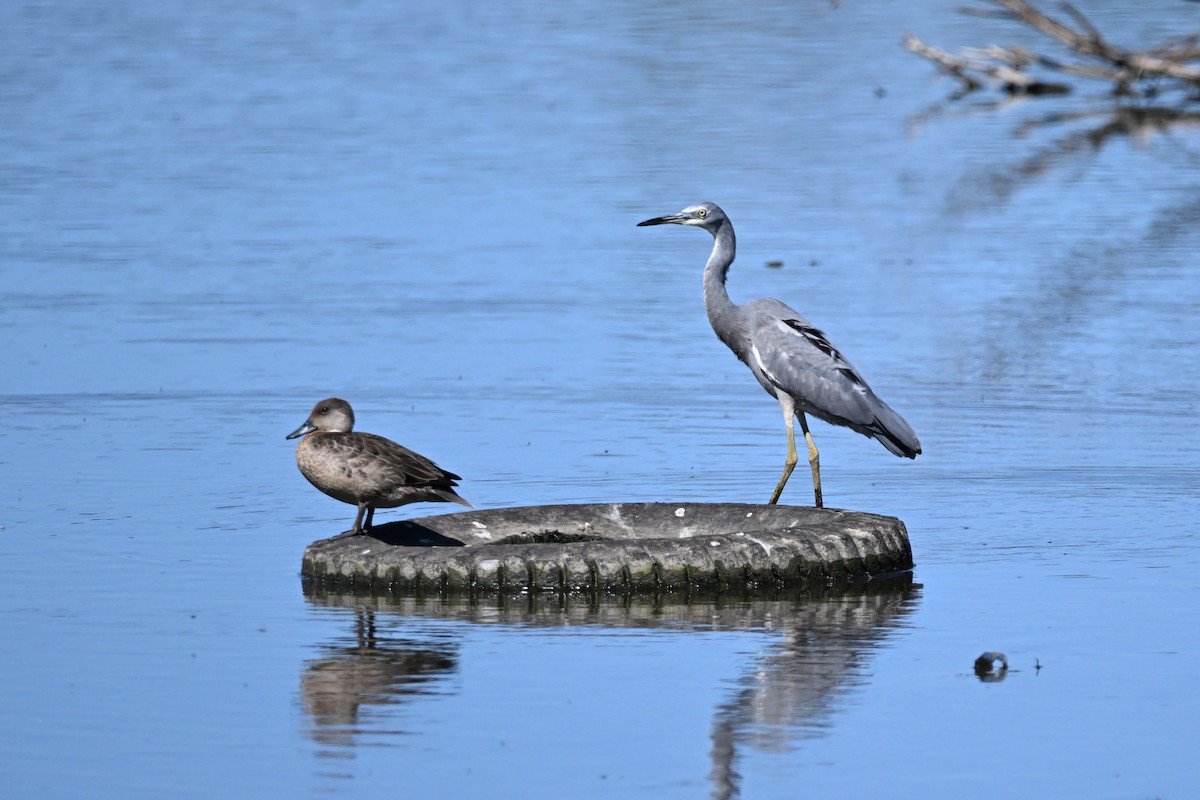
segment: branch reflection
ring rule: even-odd
[[[1018,192],[1047,173],[1077,157],[1095,155],[1112,141],[1124,139],[1144,143],[1200,127],[1200,112],[1172,107],[1103,103],[1062,110],[1054,110],[1025,118],[1012,129],[1012,137],[1018,140],[1052,137],[1017,161],[986,167],[966,176],[950,194],[947,206],[952,213],[961,214],[1007,202]],[[1003,98],[966,104],[940,103],[910,117],[907,124],[908,134],[915,137],[931,120],[956,116],[971,116],[1011,110],[1016,106],[1041,102],[1024,98]],[[1192,162],[1200,162],[1200,156],[1188,152]],[[1183,140],[1176,140],[1179,147],[1184,148]]]

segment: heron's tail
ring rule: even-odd
[[[875,418],[871,425],[867,426],[867,434],[877,439],[886,448],[895,455],[913,459],[922,452],[918,437],[905,420],[885,403],[875,397]]]

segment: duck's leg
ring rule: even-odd
[[[358,503],[358,511],[353,526],[350,530],[345,531],[332,538],[339,538],[356,535],[360,534],[364,532],[362,525],[364,514],[369,511],[373,513],[373,509],[369,509],[367,502]],[[370,514],[368,513],[367,518],[367,525],[369,528],[370,522]]]

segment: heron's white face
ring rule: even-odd
[[[697,226],[702,225],[708,220],[710,212],[709,208],[705,204],[688,207],[679,213],[679,217],[681,217],[680,224]]]
[[[702,227],[714,232],[725,218],[720,208],[714,204],[706,202],[687,207],[681,212],[643,221],[638,226],[674,224]]]

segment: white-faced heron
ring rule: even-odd
[[[797,461],[793,421],[797,417],[805,437],[812,474],[816,507],[823,505],[818,452],[808,428],[805,412],[832,424],[844,426],[875,439],[895,455],[914,458],[922,452],[918,438],[904,419],[874,394],[860,374],[830,342],[824,333],[782,302],[771,298],[758,299],[739,305],[732,302],[725,287],[727,274],[735,258],[736,242],[732,224],[720,207],[707,202],[688,207],[679,213],[642,221],[639,226],[675,224],[704,228],[715,238],[714,246],[704,271],[704,298],[709,319],[718,337],[747,365],[762,386],[779,401],[786,422],[788,453],[781,477],[769,502],[776,504]]]

